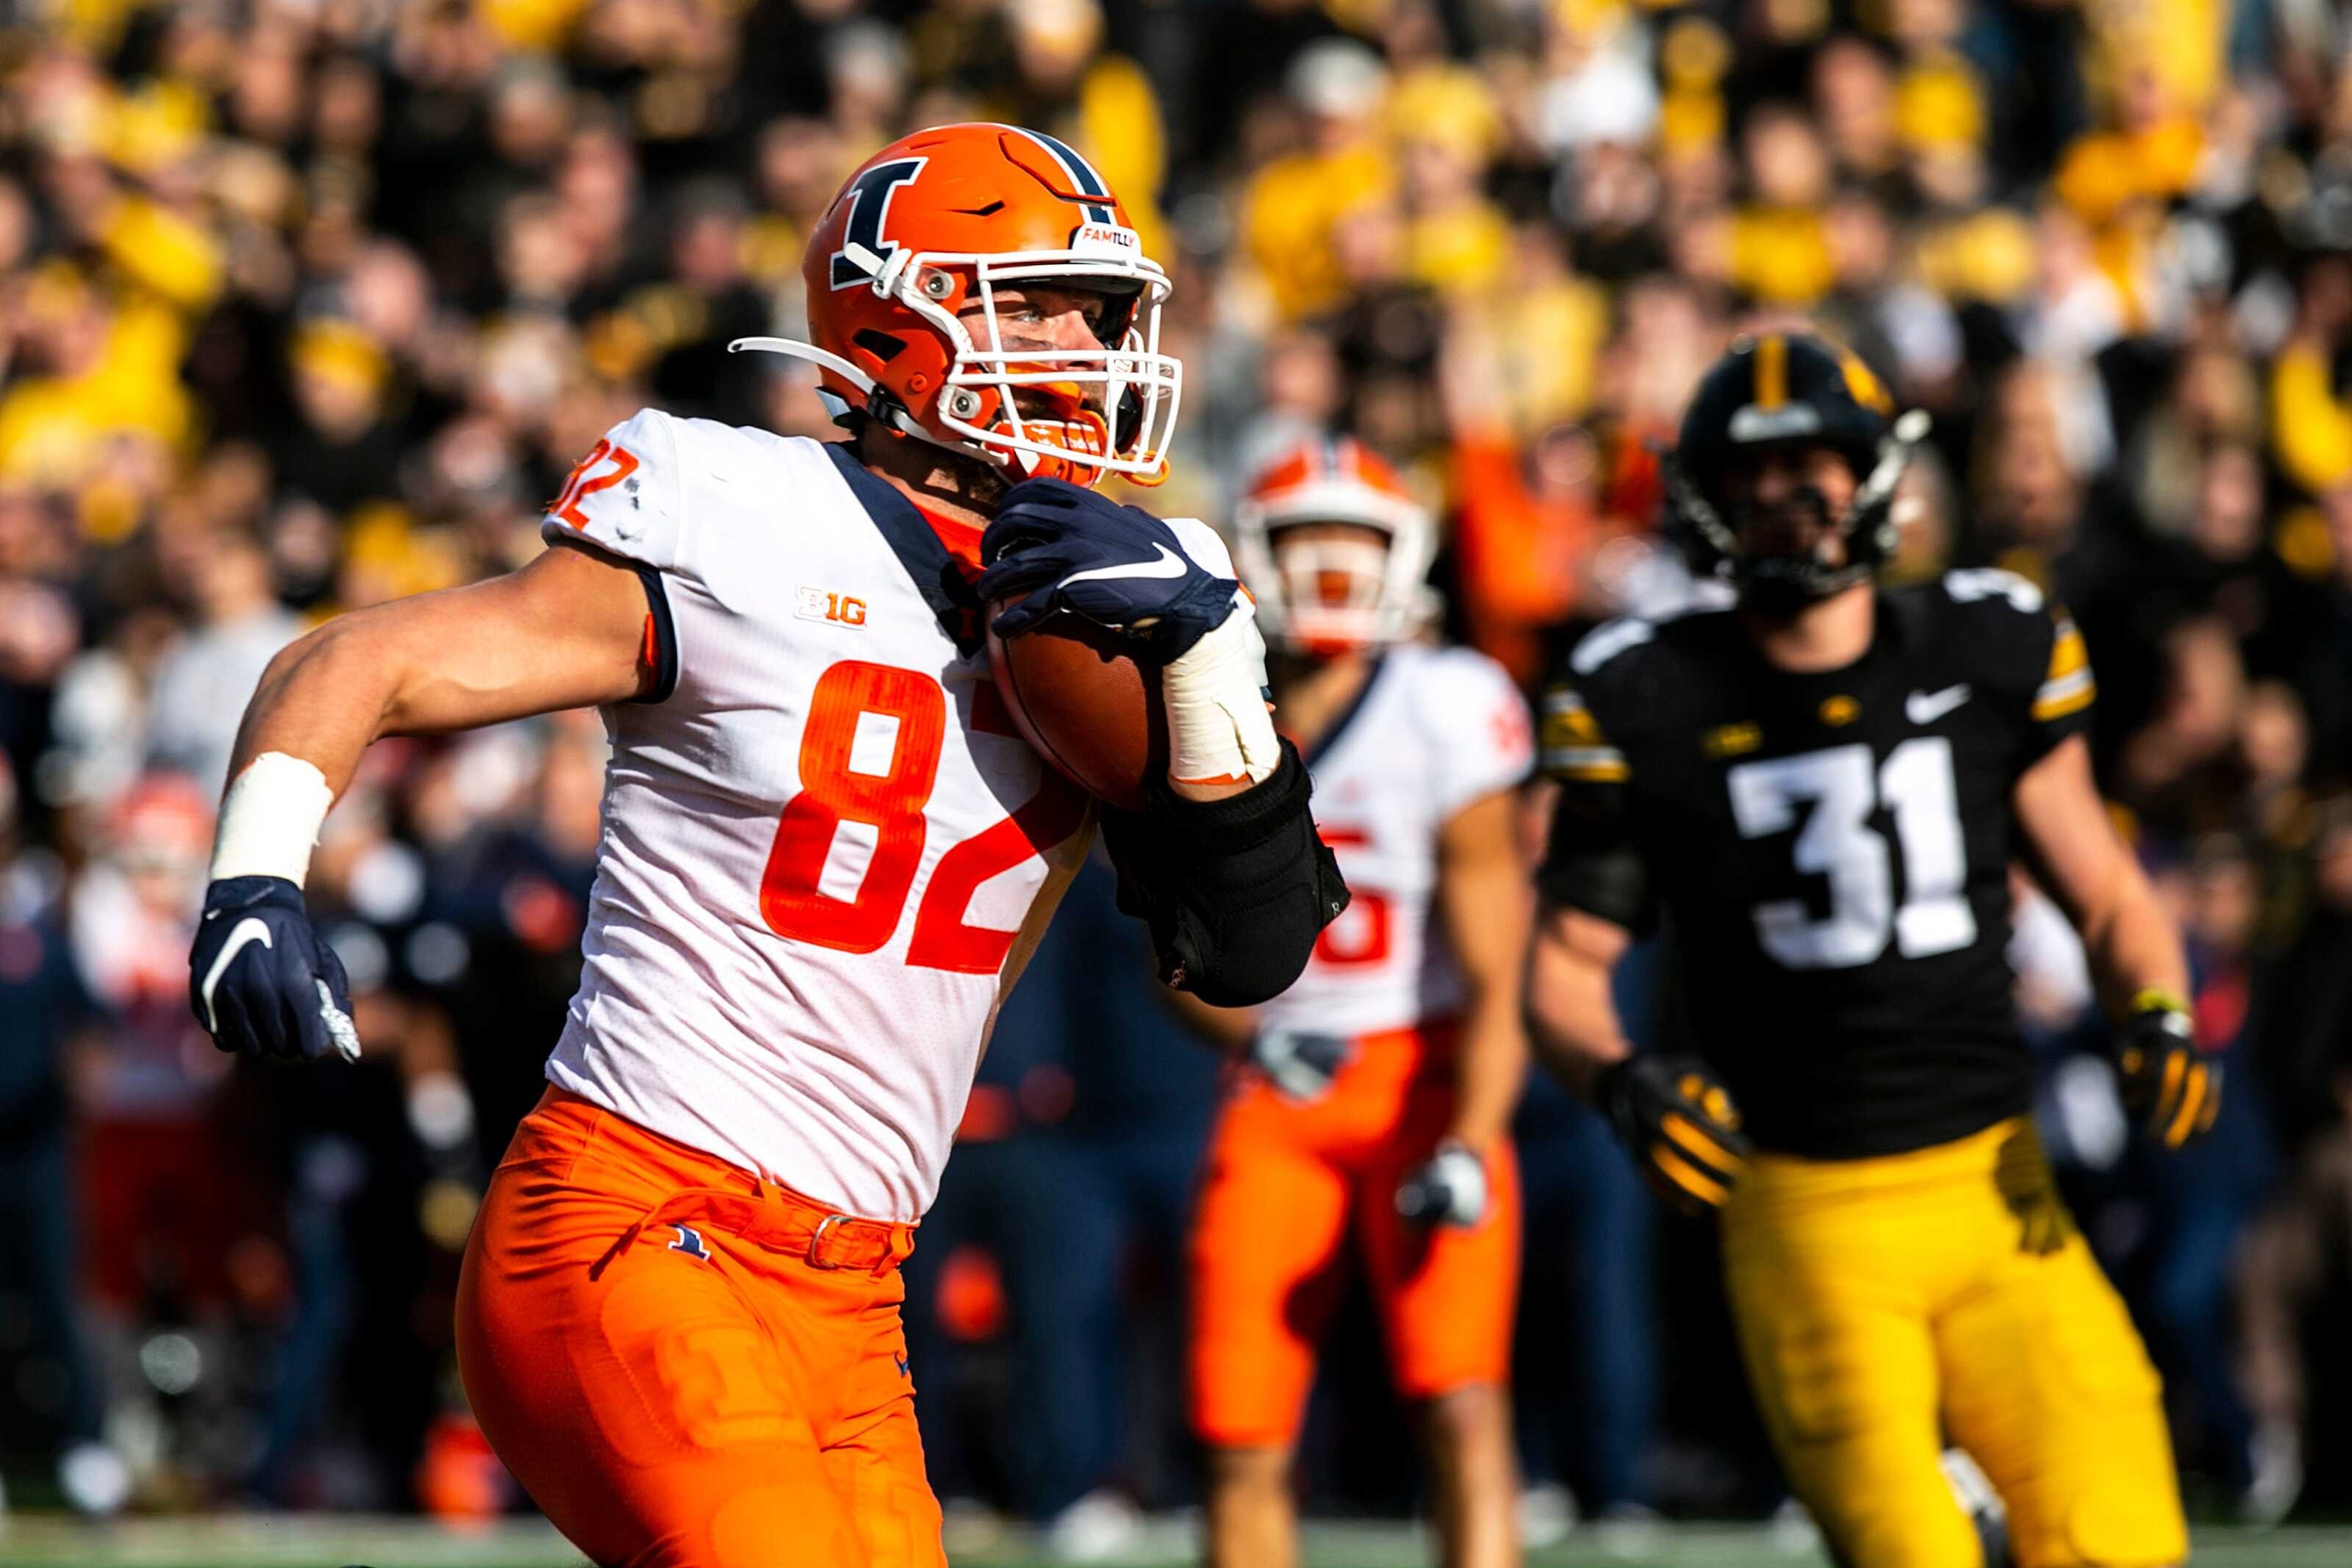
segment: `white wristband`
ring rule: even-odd
[[[257,757],[233,781],[223,803],[210,873],[213,881],[252,874],[280,877],[302,886],[322,821],[333,801],[333,793],[320,769],[308,761],[274,750]]]
[[[1282,754],[1265,702],[1265,646],[1247,600],[1240,597],[1228,618],[1161,671],[1161,687],[1169,730],[1169,773],[1176,782],[1198,784],[1263,781],[1278,768]]]

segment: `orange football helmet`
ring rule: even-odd
[[[1286,450],[1262,469],[1234,512],[1236,566],[1258,605],[1258,618],[1275,643],[1320,657],[1400,642],[1417,634],[1434,615],[1437,596],[1425,580],[1436,550],[1433,520],[1389,465],[1351,437],[1318,437]],[[1284,529],[1309,523],[1353,524],[1385,535],[1385,543],[1342,538],[1297,539],[1277,544]]]
[[[1101,176],[1070,147],[1044,133],[998,123],[961,123],[920,131],[885,148],[852,174],[811,236],[803,265],[812,344],[766,337],[738,340],[731,348],[774,350],[814,361],[820,369],[820,393],[839,422],[862,413],[896,431],[1034,476],[1059,477],[1089,486],[1112,473],[1146,486],[1161,482],[1181,394],[1181,361],[1158,351],[1160,308],[1171,290],[1164,269],[1144,255],[1125,210]],[[1111,295],[1098,348],[1007,350],[996,309],[994,290],[1012,283],[1048,279]],[[974,299],[981,305],[979,340],[961,315]]]

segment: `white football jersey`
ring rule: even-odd
[[[674,688],[663,698],[605,709],[613,746],[582,983],[547,1071],[551,1081],[655,1131],[859,1217],[911,1222],[931,1204],[994,1012],[1090,841],[1091,804],[1018,737],[992,682],[985,651],[950,635],[949,554],[912,504],[834,446],[646,411],[614,429],[575,472],[541,526],[657,571],[676,652]],[[1230,563],[1197,523],[1179,529],[1201,564],[1231,576]]]
[[[1527,778],[1533,762],[1531,727],[1524,701],[1501,667],[1476,651],[1406,644],[1387,651],[1352,707],[1340,716],[1307,758],[1314,787],[1314,812],[1322,838],[1331,846],[1352,894],[1351,905],[1322,933],[1302,977],[1261,1009],[1262,1027],[1349,1036],[1401,1029],[1457,1011],[1465,1001],[1461,977],[1446,942],[1431,936],[1441,828],[1461,808]]]

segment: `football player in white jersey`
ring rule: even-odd
[[[1257,1002],[1286,986],[1347,894],[1307,816],[1305,767],[1271,729],[1258,638],[1214,535],[1093,496],[1103,474],[1161,477],[1181,368],[1155,348],[1167,283],[1096,171],[1058,141],[1005,125],[954,125],[908,136],[853,173],[812,238],[805,265],[814,344],[749,341],[812,359],[852,440],[838,446],[641,412],[583,457],[541,525],[553,549],[511,576],[344,616],[291,647],[265,674],[239,734],[191,977],[193,1005],[223,1049],[310,1058],[358,1052],[341,967],[310,924],[299,892],[319,824],[371,741],[598,705],[614,743],[583,981],[548,1068],[551,1089],[516,1134],[476,1220],[459,1291],[458,1363],[485,1432],[537,1502],[597,1563],[643,1568],[941,1564],[942,1548],[912,1413],[897,1268],[932,1196],[992,1017],[1100,820],[1123,878],[1122,907],[1147,919],[1169,978],[1213,1001]],[[1099,807],[1047,768],[1019,735],[990,677],[982,616],[1008,636],[1062,613],[1085,617],[1159,670],[1170,731],[1168,769],[1133,814]]]
[[[1278,713],[1310,760],[1325,841],[1336,849],[1355,896],[1348,913],[1325,931],[1303,976],[1283,995],[1249,1012],[1204,1019],[1249,1059],[1220,1113],[1192,1236],[1192,1418],[1211,1453],[1209,1561],[1222,1568],[1277,1568],[1297,1559],[1291,1460],[1321,1330],[1351,1256],[1371,1287],[1398,1389],[1422,1415],[1444,1563],[1463,1568],[1516,1563],[1516,1483],[1506,1389],[1518,1253],[1517,1180],[1507,1131],[1524,1069],[1519,985],[1529,915],[1514,830],[1514,794],[1534,760],[1527,709],[1504,671],[1480,653],[1412,642],[1425,617],[1432,523],[1386,465],[1350,439],[1313,440],[1280,457],[1261,475],[1236,517],[1236,548],[1272,643]]]

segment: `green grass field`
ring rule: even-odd
[[[409,1521],[267,1517],[142,1520],[97,1529],[54,1518],[16,1516],[0,1524],[0,1568],[579,1568],[583,1562],[544,1525],[512,1523],[484,1534],[460,1534]],[[1620,1557],[1574,1545],[1530,1554],[1533,1568],[1816,1568],[1818,1553],[1785,1554],[1762,1530],[1691,1526],[1663,1532],[1654,1553]],[[2226,1530],[2200,1531],[2193,1558],[2200,1568],[2352,1568],[2352,1528],[2291,1528],[2261,1534]],[[1306,1568],[1402,1568],[1428,1562],[1424,1540],[1409,1526],[1320,1524],[1308,1527]],[[957,1568],[1045,1568],[1025,1542],[1003,1539],[950,1551]],[[1189,1542],[1173,1532],[1153,1552],[1122,1561],[1129,1568],[1157,1568],[1192,1562]]]

